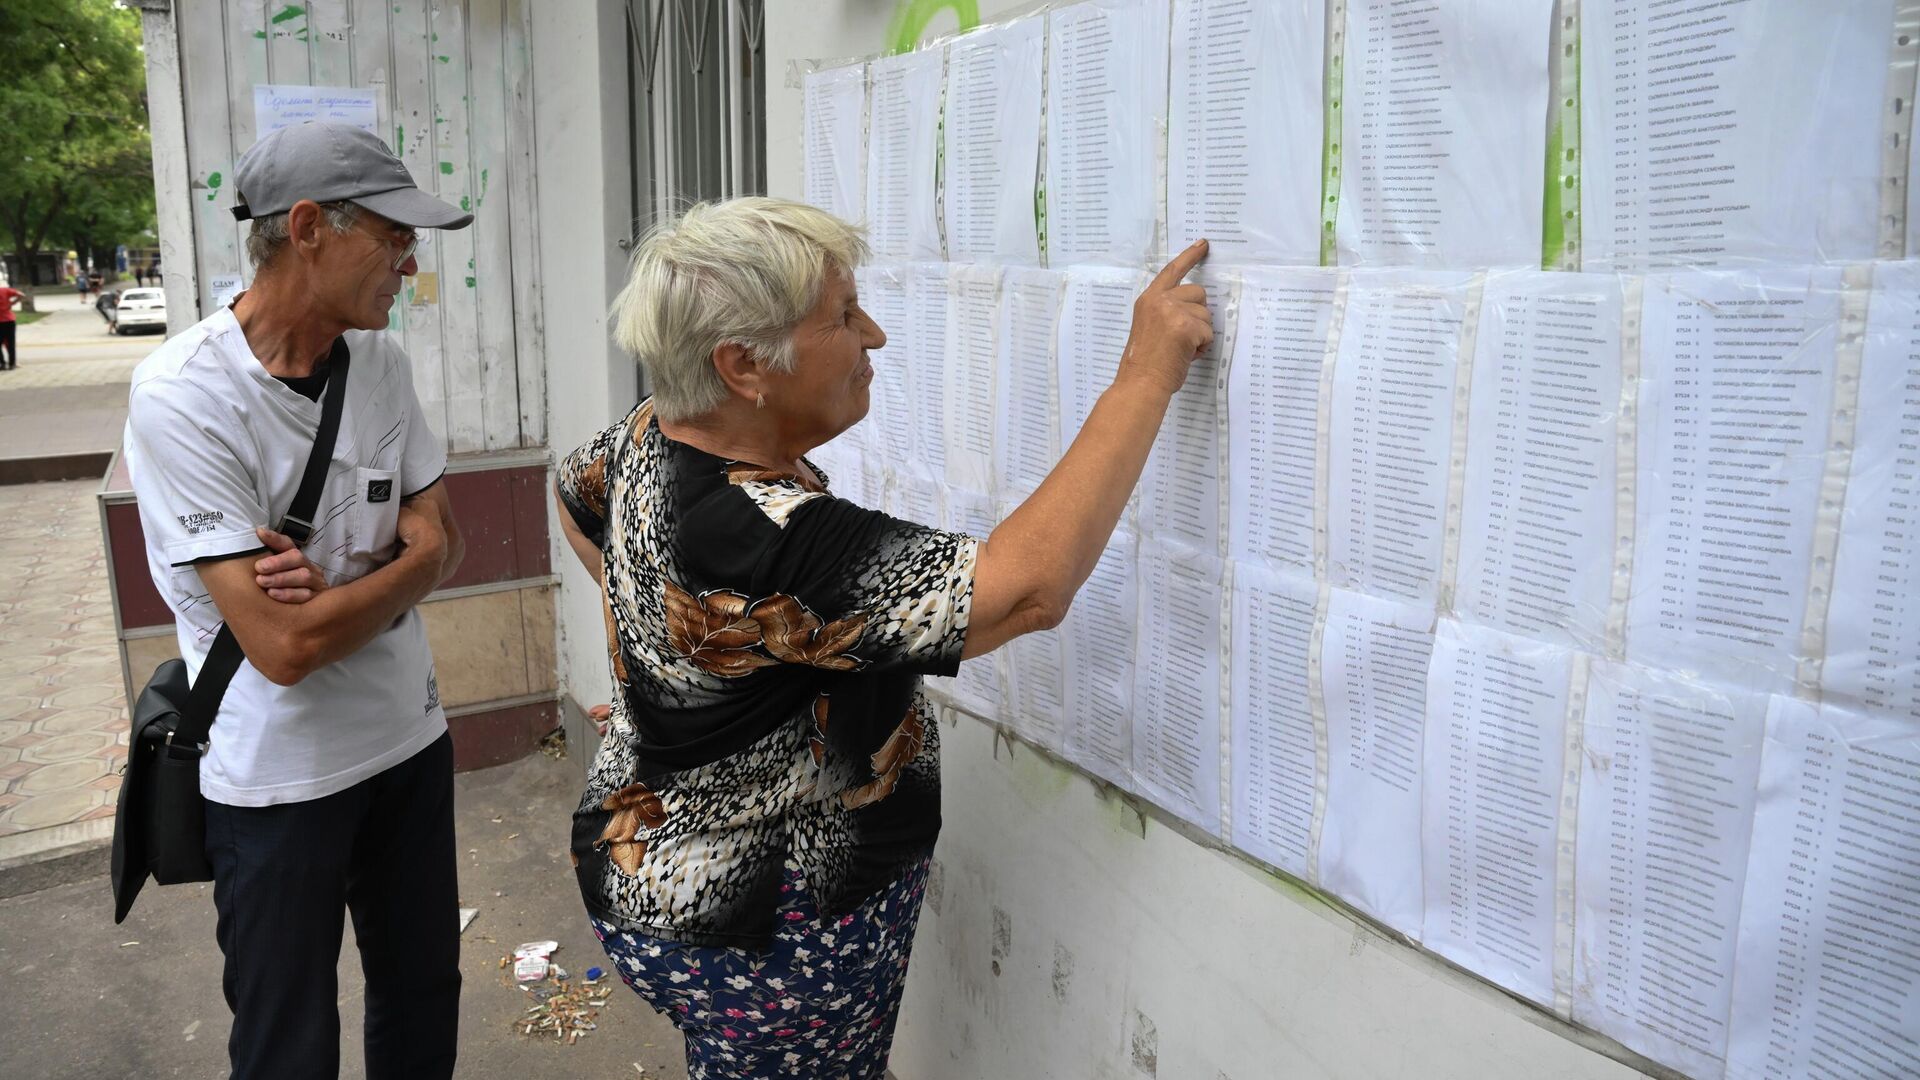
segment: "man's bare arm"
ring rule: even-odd
[[[402,505],[397,533],[402,549],[393,562],[353,582],[324,590],[304,603],[280,603],[258,584],[254,557],[240,557],[200,564],[199,574],[220,613],[232,629],[248,660],[270,681],[287,687],[361,649],[434,590],[451,572],[449,535],[439,516],[444,501],[423,496]]]
[[[432,503],[437,510],[446,538],[447,553],[441,583],[453,576],[463,560],[465,549],[464,537],[458,527],[444,480],[437,480],[434,484],[403,501],[403,506],[413,505],[423,500]]]
[[[254,563],[255,583],[275,601],[292,604],[306,603],[329,587],[323,571],[309,560],[292,539],[274,530],[259,528],[256,533],[270,553]],[[442,482],[437,482],[411,499],[428,499],[436,504],[446,525],[449,552],[442,583],[456,572],[464,556],[464,539],[453,517],[449,497]]]

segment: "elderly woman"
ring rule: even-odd
[[[806,454],[854,426],[867,414],[873,370],[866,356],[888,338],[859,304],[852,273],[866,253],[858,231],[823,211],[783,200],[746,198],[694,207],[643,240],[614,311],[616,338],[644,364],[654,395],[566,458],[557,472],[562,525],[572,549],[602,583],[611,666],[618,693],[574,823],[573,856],[593,926],[622,979],[685,1032],[690,1077],[882,1077],[940,815],[936,727],[919,681],[1059,621],[1096,562],[1140,474],[1171,397],[1212,333],[1203,290],[1180,280],[1205,254],[1201,243],[1174,259],[1140,297],[1118,375],[1049,479],[984,541],[891,518],[838,498]]]

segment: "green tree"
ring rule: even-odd
[[[6,0],[0,7],[0,43],[4,43],[4,60],[0,60],[0,125],[6,150],[0,153],[0,226],[23,270],[48,246],[100,249],[137,239],[154,228],[150,138],[145,97],[145,70],[138,13],[112,0]]]

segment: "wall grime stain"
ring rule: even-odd
[[[1067,793],[1080,774],[1043,753],[1035,752],[1029,746],[1021,745],[1019,749],[1029,752],[1008,755],[1009,770],[1013,784],[1020,794],[1035,804],[1052,803]],[[1012,743],[1011,738],[1008,744],[1011,752]]]
[[[1152,1021],[1136,1009],[1133,1015],[1134,1024],[1130,1040],[1131,1058],[1134,1069],[1147,1076],[1157,1076],[1157,1057],[1158,1051],[1157,1030]]]
[[[1053,994],[1057,1001],[1065,1002],[1070,989],[1075,967],[1075,959],[1073,953],[1060,943],[1055,943],[1051,979]]]
[[[1012,922],[1010,913],[995,905],[992,910],[993,922],[992,938],[990,948],[992,973],[997,977],[1002,973],[1001,961],[1009,956],[1011,950]]]
[[[940,916],[944,892],[945,870],[944,864],[937,858],[930,863],[926,887],[925,904],[936,916]]]

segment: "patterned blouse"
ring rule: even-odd
[[[647,402],[565,458],[557,472],[562,499],[578,527],[603,552],[605,615],[615,693],[608,737],[600,746],[573,823],[572,852],[583,897],[591,913],[626,930],[698,945],[762,948],[771,940],[785,866],[803,869],[825,915],[850,912],[932,848],[940,823],[937,731],[919,677],[956,671],[968,623],[977,541],[909,523],[849,503],[800,477],[719,458],[664,436]]]

